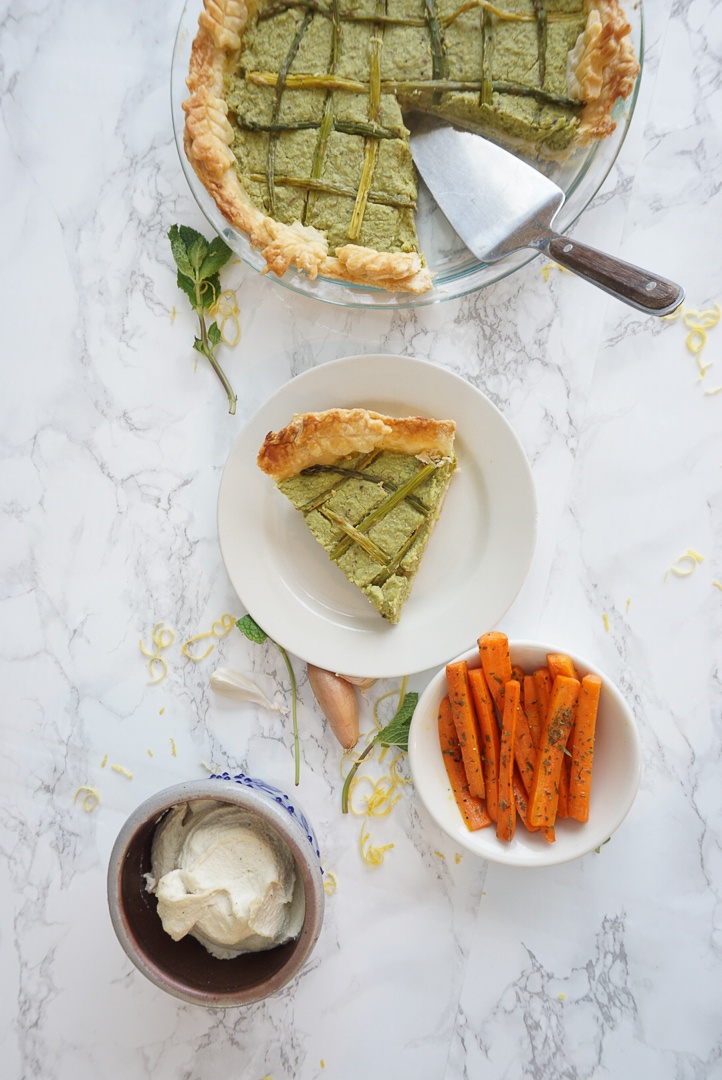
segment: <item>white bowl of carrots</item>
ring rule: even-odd
[[[503,633],[494,631],[481,636],[476,647],[451,662],[434,677],[419,700],[410,729],[409,758],[415,788],[437,825],[462,847],[492,861],[520,866],[547,866],[566,862],[600,848],[624,820],[637,794],[641,770],[641,746],[635,719],[620,692],[602,672],[583,658],[556,647],[533,641],[509,641]]]

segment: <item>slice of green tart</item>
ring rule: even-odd
[[[309,529],[346,577],[390,623],[398,622],[444,499],[456,462],[453,450],[455,423],[420,417],[393,418],[362,409],[334,410],[296,415],[284,429],[268,434],[258,456],[259,467],[275,480],[280,490],[303,516]]]

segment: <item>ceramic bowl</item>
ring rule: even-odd
[[[137,807],[122,827],[112,850],[108,872],[108,898],[112,923],[123,949],[134,964],[156,986],[185,1001],[209,1007],[225,1007],[247,1005],[267,997],[284,987],[299,971],[311,953],[322,927],[325,897],[319,851],[313,830],[295,801],[275,787],[240,773],[232,778],[227,773],[204,780],[187,782],[162,790]],[[298,939],[264,952],[246,954],[231,960],[219,960],[213,956],[190,935],[176,942],[163,929],[154,895],[146,891],[145,874],[151,870],[151,845],[156,828],[166,812],[180,803],[212,798],[236,805],[253,813],[284,840],[295,859],[305,896],[305,919]]]
[[[581,677],[590,672],[599,675],[603,683],[597,720],[589,820],[585,824],[571,819],[557,819],[555,843],[550,843],[539,833],[529,833],[519,821],[512,842],[499,841],[492,826],[473,832],[468,830],[456,805],[446,773],[439,742],[437,720],[440,703],[447,692],[445,668],[441,669],[429,684],[420,699],[411,724],[409,744],[409,760],[415,788],[426,808],[439,827],[461,847],[491,861],[522,867],[543,867],[570,861],[595,850],[607,841],[625,818],[637,793],[641,771],[641,744],[634,717],[622,695],[609,678],[593,664],[563,647],[531,641],[510,641],[511,660],[529,673],[546,664],[547,652],[562,652],[571,656]],[[459,656],[471,667],[480,667],[478,647]]]

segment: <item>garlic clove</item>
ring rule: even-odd
[[[219,667],[210,675],[210,688],[219,695],[241,701],[254,703],[272,711],[288,714],[290,709],[269,700],[258,686],[248,677],[229,668]]]
[[[338,677],[343,679],[347,682],[363,691],[368,689],[375,684],[377,680],[376,678],[351,676],[340,673],[336,673]]]

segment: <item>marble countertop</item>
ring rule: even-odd
[[[646,318],[565,273],[540,274],[540,259],[478,295],[412,311],[350,311],[303,298],[237,264],[223,275],[239,298],[241,341],[223,356],[240,403],[234,419],[208,366],[194,366],[192,315],[176,285],[166,233],[173,221],[207,228],[187,190],[170,127],[168,70],[179,4],[39,4],[3,5],[0,41],[3,325],[1,613],[2,757],[0,765],[0,953],[2,1076],[10,1080],[341,1078],[596,1080],[605,1077],[699,1080],[722,1076],[722,667],[722,325],[709,330],[702,355],[687,350],[685,325]],[[179,1002],[148,983],[121,951],[107,914],[105,874],[114,837],[132,809],[162,786],[206,775],[204,763],[255,772],[284,787],[293,782],[290,727],[261,709],[231,707],[208,694],[208,675],[219,660],[252,674],[269,694],[288,693],[287,674],[274,651],[231,633],[198,665],[183,659],[178,645],[227,613],[242,614],[220,560],[215,501],[224,460],[245,419],[290,377],[338,356],[381,351],[413,355],[447,366],[487,394],[514,426],[531,463],[539,501],[539,538],[529,577],[500,627],[513,636],[557,641],[590,658],[612,677],[633,707],[643,742],[643,777],[632,811],[607,846],[575,862],[534,872],[485,863],[459,851],[437,830],[408,784],[388,819],[371,822],[373,844],[393,844],[381,866],[369,868],[359,856],[360,818],[340,816],[340,751],[327,734],[298,657],[303,766],[300,794],[336,882],[317,949],[299,978],[271,1000],[243,1009],[212,1011]],[[689,307],[702,309],[722,300],[722,7],[713,0],[655,0],[647,5],[646,60],[638,106],[621,157],[575,234],[684,283]],[[139,646],[162,619],[178,634],[163,682],[151,687]],[[688,577],[664,573],[690,547],[705,557]],[[73,797],[81,784],[98,788],[100,805],[90,814]],[[361,707],[366,729],[376,694],[400,689],[396,679],[374,686]],[[409,680],[420,690],[430,673]]]

